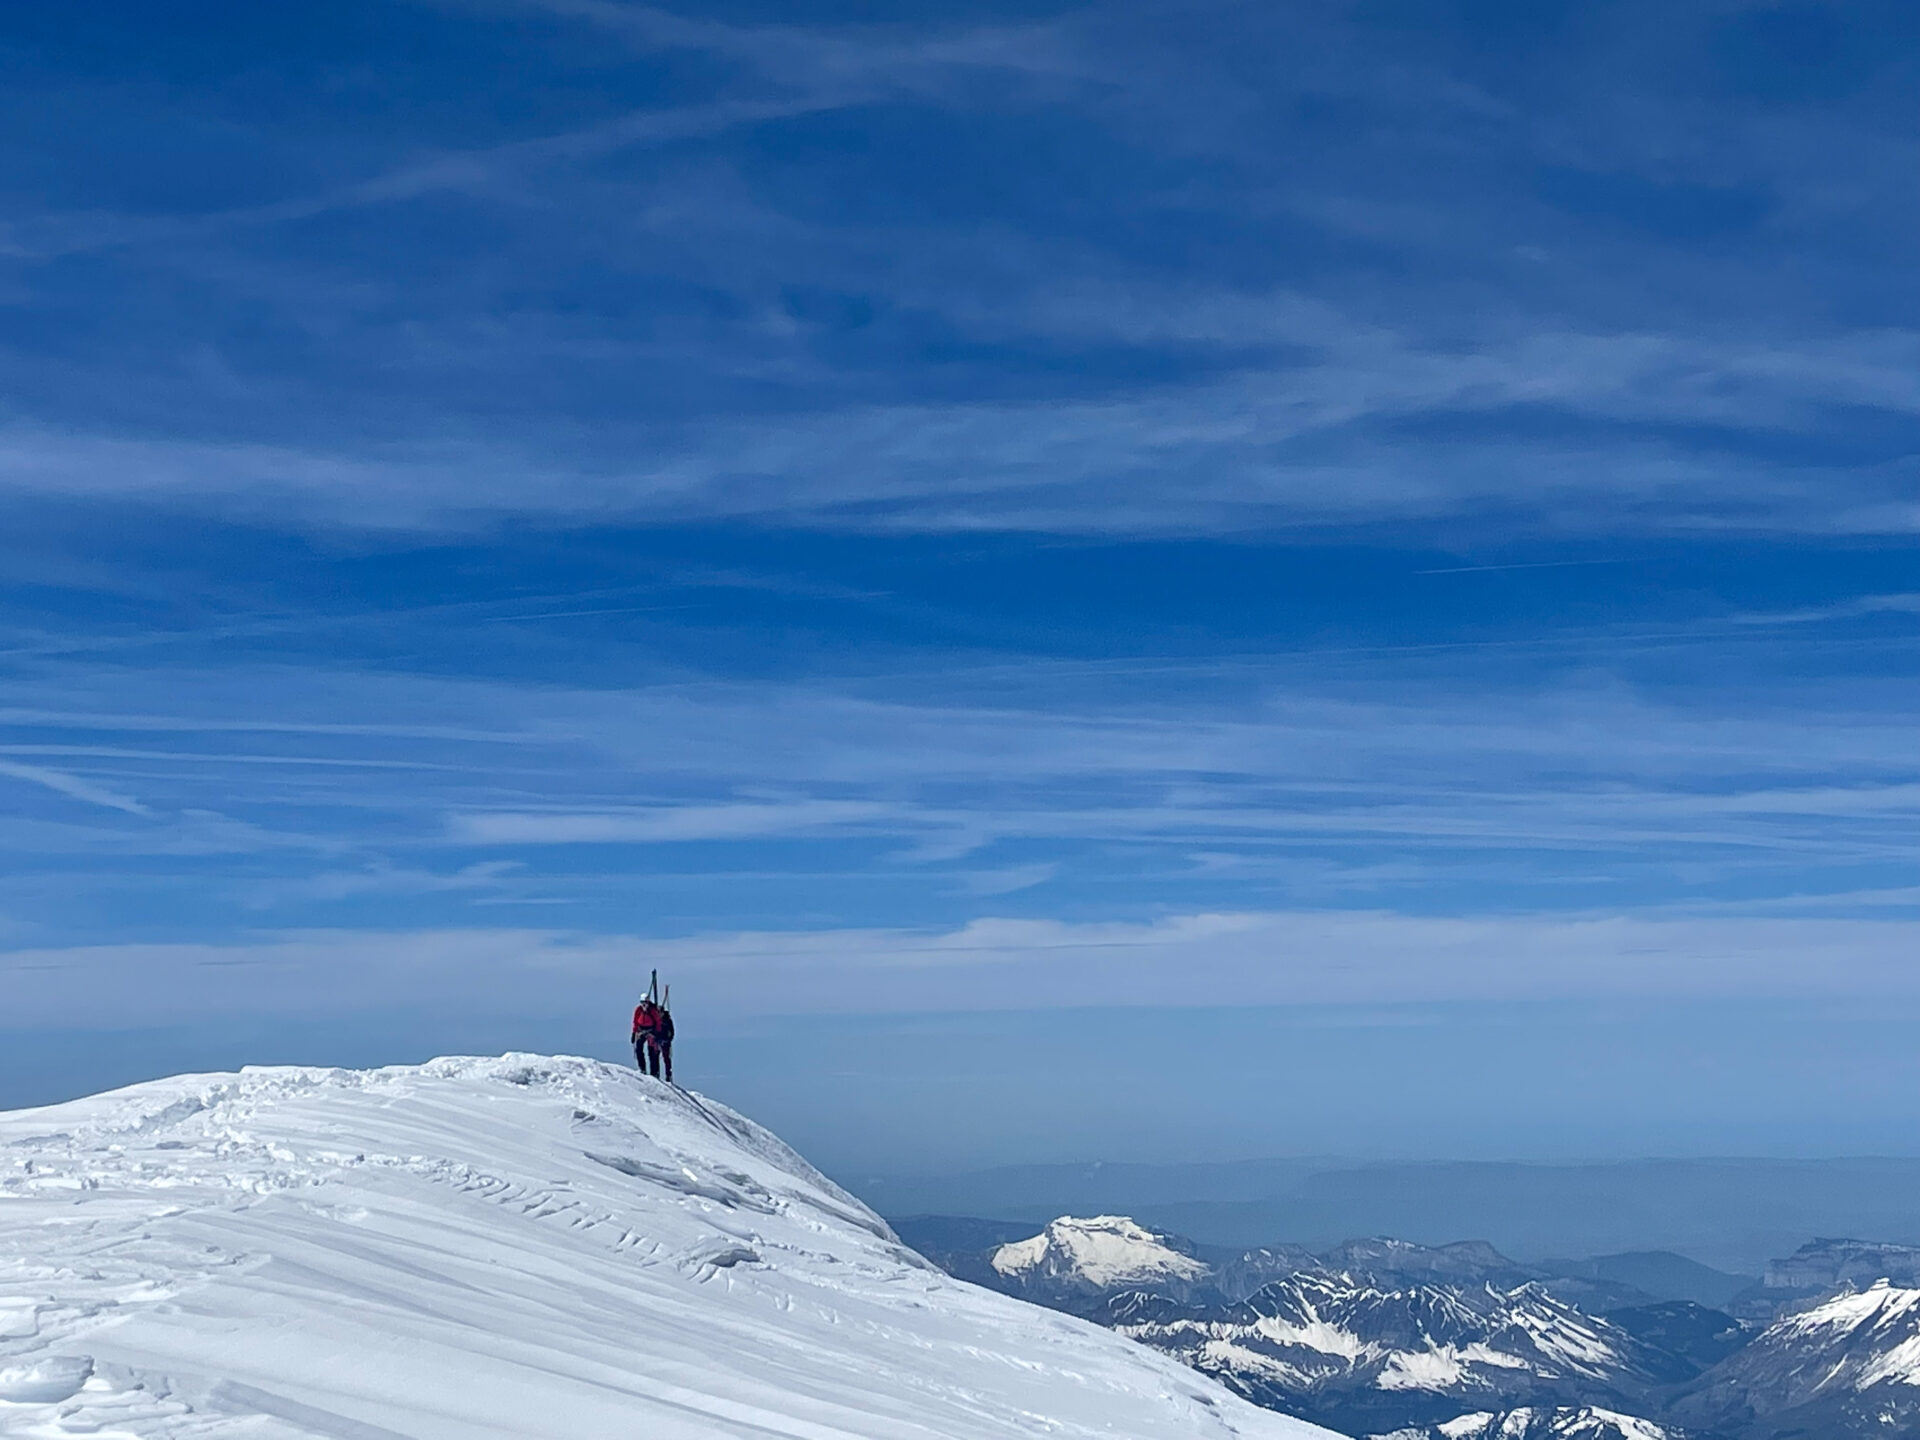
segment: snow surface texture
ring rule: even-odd
[[[1211,1273],[1207,1265],[1166,1245],[1162,1238],[1126,1216],[1105,1216],[1089,1218],[1060,1217],[1033,1238],[1001,1246],[990,1259],[995,1272],[1010,1278],[1038,1277],[1078,1284],[1092,1290],[1201,1280]]]
[[[721,1105],[593,1060],[515,1055],[358,1072],[285,1068],[166,1080],[52,1108],[0,1115],[0,1436],[280,1440],[465,1440],[607,1436],[926,1440],[1096,1436],[1134,1440],[1311,1440],[1329,1433],[1250,1406],[1177,1363],[1091,1325],[948,1279],[899,1244],[883,1222],[768,1133]]]

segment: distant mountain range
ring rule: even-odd
[[[1657,1251],[1522,1266],[1482,1241],[1430,1247],[1376,1237],[1316,1250],[1291,1245],[1236,1251],[1197,1244],[1120,1216],[1060,1217],[1039,1230],[1016,1223],[921,1217],[894,1222],[902,1237],[954,1274],[1033,1301],[1094,1319],[1217,1378],[1257,1403],[1354,1435],[1399,1440],[1787,1440],[1920,1439],[1920,1249],[1846,1240],[1819,1240],[1771,1266],[1759,1282]]]
[[[1115,1163],[1039,1165],[945,1175],[859,1177],[854,1188],[882,1214],[990,1216],[1025,1222],[1022,1239],[1056,1216],[1118,1213],[1207,1245],[1246,1249],[1283,1237],[1321,1250],[1351,1235],[1394,1235],[1432,1245],[1466,1235],[1486,1239],[1507,1254],[1526,1256],[1613,1256],[1632,1252],[1677,1251],[1723,1271],[1758,1277],[1770,1258],[1788,1254],[1811,1236],[1862,1236],[1920,1244],[1920,1157],[1800,1160],[1727,1158],[1579,1162],[1372,1162],[1327,1158],[1165,1165]]]
[[[1552,1410],[1594,1404],[1630,1409],[1675,1366],[1673,1359],[1603,1319],[1585,1315],[1529,1283],[1505,1292],[1491,1285],[1417,1283],[1383,1289],[1349,1274],[1304,1273],[1271,1283],[1243,1302],[1184,1314],[1142,1314],[1135,1297],[1116,1297],[1116,1328],[1215,1376],[1256,1402],[1289,1413],[1320,1416],[1321,1423],[1356,1434],[1388,1431],[1412,1423],[1442,1424],[1490,1406]]]
[[[1639,1418],[1596,1407],[1544,1410],[1524,1407],[1516,1410],[1499,1412],[1471,1412],[1442,1425],[1401,1429],[1371,1440],[1686,1440],[1685,1432]]]

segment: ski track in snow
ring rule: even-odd
[[[902,1246],[882,1221],[768,1133],[723,1106],[598,1061],[520,1055],[364,1071],[275,1068],[161,1081],[47,1109],[0,1114],[0,1436],[260,1440],[482,1440],[486,1437],[808,1440],[1077,1440],[1308,1440],[1328,1433],[1250,1406],[1172,1360],[1094,1326],[951,1280]]]

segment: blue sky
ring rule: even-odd
[[[1920,1107],[1906,1038],[1919,1015],[1920,289],[1914,279],[1920,17],[1897,3],[846,5],[653,7],[602,0],[386,3],[26,7],[0,22],[0,514],[0,1104],[46,1099],[165,1070],[283,1059],[356,1063],[507,1045],[618,1054],[635,977],[657,964],[674,980],[688,1077],[752,1108],[831,1164],[886,1170],[1105,1156],[1911,1152]]]

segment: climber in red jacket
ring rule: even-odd
[[[671,1054],[674,1029],[670,1011],[649,996],[641,1001],[634,1013],[631,1039],[635,1049],[636,1061],[642,1072],[672,1083],[672,1061]]]

